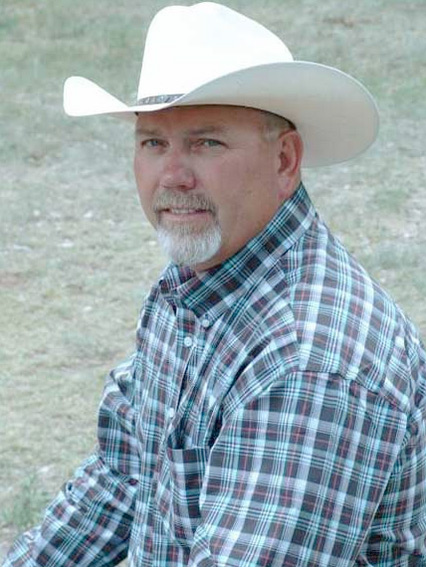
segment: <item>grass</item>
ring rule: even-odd
[[[66,0],[31,3],[20,0],[3,0],[0,21],[1,88],[2,98],[0,153],[0,325],[2,330],[0,384],[0,511],[0,555],[16,532],[36,521],[38,511],[95,443],[96,410],[105,372],[132,349],[134,329],[142,298],[164,262],[150,227],[140,212],[132,176],[132,131],[126,123],[106,118],[69,119],[62,113],[61,88],[67,75],[84,74],[130,103],[135,97],[144,32],[155,11],[171,2],[126,0],[122,3],[105,0],[100,11],[98,3],[81,0]],[[282,36],[297,58],[334,65],[358,77],[370,87],[379,102],[382,124],[379,140],[369,152],[352,163],[305,172],[306,183],[322,215],[348,247],[405,308],[426,336],[426,235],[422,225],[426,214],[424,133],[426,128],[426,48],[424,0],[361,0],[349,4],[336,0],[263,0],[230,0],[228,4],[258,19]]]
[[[48,503],[49,495],[40,486],[41,481],[35,473],[28,475],[18,487],[18,495],[0,512],[0,521],[7,526],[13,526],[20,531],[25,530],[40,521],[42,508]]]

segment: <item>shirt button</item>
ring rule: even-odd
[[[184,346],[187,347],[191,347],[193,343],[193,339],[191,337],[187,336],[184,339]]]
[[[170,420],[174,417],[175,413],[175,412],[174,408],[169,408],[167,414],[168,412],[168,417]]]
[[[202,327],[207,328],[210,326],[210,322],[208,318],[206,317],[202,319],[201,322]]]

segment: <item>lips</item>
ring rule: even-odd
[[[158,211],[157,215],[165,221],[169,220],[171,222],[198,222],[203,218],[205,223],[208,216],[212,215],[212,211],[205,209],[196,208],[172,207],[162,208]]]
[[[202,209],[172,208],[168,208],[163,210],[166,212],[170,212],[170,213],[179,215],[180,214],[184,215],[185,214],[191,214],[207,212],[209,212],[203,209]]]

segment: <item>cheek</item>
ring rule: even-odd
[[[218,221],[224,233],[228,236],[240,231],[245,222],[247,202],[251,188],[247,186],[247,182],[246,171],[237,167],[221,169],[211,181],[210,186],[212,190],[209,195],[212,199],[216,207]]]
[[[222,186],[218,188],[218,201],[221,220],[224,227],[232,233],[237,232],[250,237],[259,232],[275,213],[279,205],[279,200],[273,185],[273,180],[266,169],[266,172],[263,163],[259,164],[254,159],[252,163],[244,162],[241,167],[235,167],[224,173]]]
[[[217,199],[228,208],[233,208],[227,212],[236,214],[238,210],[243,209],[255,198],[258,200],[258,188],[260,184],[258,167],[246,161],[242,163],[236,162],[226,165],[218,170],[215,177],[212,182],[216,188]]]

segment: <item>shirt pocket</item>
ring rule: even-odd
[[[156,502],[164,525],[171,538],[184,547],[190,547],[193,542],[193,536],[201,520],[199,503],[200,493],[210,449],[206,447],[195,447],[184,449],[176,449],[167,447],[158,472],[158,479],[156,493]]]

